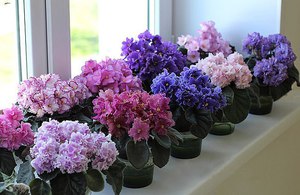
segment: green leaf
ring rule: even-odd
[[[115,195],[119,195],[122,189],[123,183],[123,171],[126,165],[118,159],[112,164],[107,171],[104,171],[107,176],[106,178],[107,184],[108,182],[111,186],[112,184],[112,188],[115,194]]]
[[[226,97],[226,101],[228,105],[231,105],[233,103],[234,95],[234,91],[230,88],[232,87],[227,86],[222,89],[222,94]]]
[[[87,183],[87,185],[91,191],[98,192],[103,190],[104,188],[104,181],[102,175],[98,170],[94,169],[89,169],[85,175]]]
[[[172,115],[173,120],[176,121],[179,119],[182,114],[182,108],[178,106],[174,106],[174,108],[172,105],[171,109]]]
[[[13,192],[8,190],[5,190],[1,192],[0,195],[17,195],[17,194]]]
[[[170,148],[171,146],[171,141],[169,137],[170,136],[164,135],[159,135],[154,131],[153,130],[154,138],[161,146],[162,146],[166,148]]]
[[[144,167],[148,161],[150,156],[150,153],[149,148],[145,141],[139,141],[135,143],[133,140],[131,140],[127,143],[126,148],[127,157],[129,161],[136,169],[140,169]]]
[[[54,178],[51,181],[50,179],[50,184],[52,191],[52,195],[85,195],[86,189],[87,189],[87,185],[85,177],[83,173],[75,173],[71,174],[59,174]]]
[[[34,176],[30,162],[31,161],[27,161],[23,163],[20,166],[17,177],[17,183],[23,183],[28,185],[35,177]]]
[[[171,140],[171,142],[177,145],[179,145],[179,141],[183,142],[183,138],[181,134],[175,129],[170,127],[169,129],[168,127],[168,131],[167,133]]]
[[[51,193],[51,189],[49,185],[44,181],[40,179],[37,178],[32,181],[31,181],[29,185],[30,189],[31,195],[50,195]]]
[[[250,98],[249,94],[248,89],[236,89],[235,87],[233,88],[232,88],[234,92],[234,99],[232,104],[225,107],[223,110],[226,117],[229,121],[235,124],[239,123],[246,119],[247,116],[249,112],[250,106]]]
[[[49,173],[45,172],[39,175],[38,176],[45,181],[50,180],[56,177],[60,172],[60,170],[59,169],[55,169],[55,170]]]
[[[151,151],[153,156],[153,160],[154,164],[161,168],[167,164],[169,160],[170,154],[170,148],[163,147],[157,140],[153,140],[151,147]]]
[[[285,95],[291,90],[292,90],[292,86],[296,80],[297,86],[300,86],[299,79],[299,73],[295,66],[293,65],[292,67],[288,69],[288,74],[289,78],[288,78],[282,83],[279,86],[275,87],[270,87],[271,91],[271,94],[274,101],[276,101]]]
[[[208,134],[213,124],[213,121],[211,115],[208,111],[195,109],[187,109],[185,113],[186,120],[190,122],[192,125],[190,126],[190,130],[192,134],[199,138],[204,139]]]
[[[15,166],[16,168],[16,163],[12,152],[7,150],[8,149],[0,148],[0,172],[1,172],[9,176],[13,173]]]

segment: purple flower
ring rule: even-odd
[[[254,76],[262,80],[262,83],[269,86],[277,86],[283,82],[287,77],[288,79],[287,69],[288,67],[281,63],[277,61],[278,60],[274,57],[270,57],[272,58],[262,60],[257,62],[254,68]]]
[[[150,84],[155,76],[156,76],[165,68],[169,71],[177,74],[182,70],[185,65],[186,57],[181,54],[177,49],[176,45],[169,42],[163,42],[159,35],[153,36],[148,30],[138,35],[138,40],[134,41],[128,38],[122,44],[122,56],[125,56],[125,61],[128,63],[134,74],[136,74],[142,81]]]
[[[208,76],[203,74],[202,71],[194,67],[192,68],[185,68],[180,74],[180,76],[178,76],[173,73],[169,74],[166,70],[160,74],[153,80],[153,84],[151,85],[151,89],[153,93],[165,93],[167,97],[171,98],[171,103],[185,108],[188,107],[194,107],[198,109],[202,109],[214,112],[220,109],[226,105],[226,100],[222,93],[221,88],[213,86]]]
[[[261,41],[262,43],[263,36],[260,35],[260,33],[254,32],[252,34],[248,34],[247,38],[243,41],[243,50],[249,54],[251,54],[254,52],[252,51],[257,51],[261,46]]]

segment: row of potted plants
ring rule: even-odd
[[[17,103],[10,108],[4,109],[0,117],[0,193],[8,193],[17,194],[21,191],[30,194],[86,194],[92,191],[102,191],[104,184],[103,175],[115,194],[120,194],[122,187],[140,188],[151,184],[155,165],[161,168],[167,164],[170,156],[186,159],[200,156],[202,140],[209,134],[222,135],[231,134],[234,130],[234,125],[246,119],[248,113],[265,114],[271,112],[272,104],[286,94],[295,82],[299,85],[299,74],[294,65],[296,57],[287,38],[280,34],[264,37],[258,33],[249,34],[243,42],[243,49],[250,55],[245,57],[235,51],[234,47],[224,40],[212,21],[201,22],[201,28],[196,36],[180,36],[176,44],[163,41],[159,35],[153,35],[148,31],[141,33],[137,40],[128,37],[122,44],[122,59],[113,59],[107,58],[99,62],[90,59],[83,65],[81,74],[67,81],[61,80],[58,74],[49,74],[30,78],[20,83]]]

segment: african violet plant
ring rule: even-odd
[[[15,169],[17,165],[16,159],[21,159],[25,162],[20,166],[22,167],[26,163],[29,152],[29,147],[33,144],[34,136],[33,132],[29,123],[23,122],[24,116],[20,108],[16,106],[12,106],[11,108],[4,109],[2,114],[0,116],[0,194],[7,194],[15,192],[18,192],[17,188],[21,185],[15,185],[16,179]],[[23,171],[20,168],[18,174]]]
[[[210,130],[213,123],[211,116],[212,113],[222,108],[226,105],[226,100],[222,93],[221,87],[215,87],[211,82],[208,75],[206,75],[200,70],[194,67],[189,68],[185,67],[178,77],[175,73],[170,73],[166,70],[155,78],[151,87],[153,93],[163,93],[171,99],[170,106],[173,114],[173,118],[176,124],[174,128],[181,132],[190,131],[193,135],[202,139],[206,137]]]
[[[255,86],[264,86],[270,88],[270,94],[275,102],[290,91],[293,83],[296,82],[298,86],[300,86],[299,77],[299,73],[294,64],[295,59],[296,61],[296,56],[293,51],[290,41],[282,34],[275,34],[265,37],[256,32],[252,33],[253,34],[248,34],[247,38],[243,42],[243,50],[249,54],[250,56],[245,59],[247,63],[253,73],[254,79],[252,84],[255,88]]]
[[[213,85],[221,87],[223,93],[227,99],[227,106],[220,110],[214,113],[215,118],[216,122],[222,121],[226,122],[227,120],[232,123],[236,124],[241,122],[247,117],[250,107],[250,99],[248,89],[252,80],[252,76],[251,72],[248,67],[245,63],[242,55],[236,52],[235,53],[228,55],[226,59],[223,53],[211,54],[207,57],[198,61],[197,65],[193,65],[190,67],[195,67],[199,69],[204,73],[209,76]]]
[[[167,98],[161,94],[150,95],[149,93],[140,91],[126,91],[116,95],[111,89],[99,92],[99,96],[93,101],[94,107],[95,119],[106,126],[113,139],[116,143],[120,154],[119,156],[124,159],[128,159],[131,164],[137,169],[143,168],[146,164],[152,155],[154,164],[161,168],[168,162],[170,151],[171,140],[176,141],[176,133],[169,128],[175,124],[172,118],[172,114],[169,110],[169,98]]]
[[[82,124],[77,121],[67,121],[59,122],[55,120],[52,120],[48,122],[43,122],[35,136],[34,145],[31,149],[30,152],[32,159],[31,164],[39,177],[34,179],[30,182],[31,195],[39,195],[41,191],[44,195],[57,194],[84,195],[88,191],[101,191],[104,186],[103,178],[101,172],[107,175],[110,180],[117,179],[122,180],[122,178],[117,178],[119,174],[114,174],[114,171],[112,167],[115,163],[118,152],[114,142],[112,142],[110,135],[106,136],[102,133],[92,133],[86,124]],[[118,194],[120,193],[120,189],[114,193]]]

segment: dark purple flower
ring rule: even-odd
[[[261,42],[263,38],[264,37],[259,34],[261,33],[253,32],[252,34],[248,34],[247,38],[243,41],[243,50],[249,54],[252,54],[253,52],[254,51],[259,50],[257,49],[261,48]]]
[[[183,71],[180,74],[180,76],[175,75],[175,73],[170,73],[166,70],[155,78],[151,86],[152,93],[165,93],[167,97],[169,97],[174,105],[177,105],[185,108],[188,107],[194,107],[198,109],[202,109],[207,110],[213,112],[220,109],[226,105],[226,100],[222,93],[221,88],[213,86],[208,76],[203,74],[202,71],[196,68],[189,68],[185,67]]]
[[[125,60],[136,75],[145,83],[151,84],[153,79],[165,68],[170,72],[174,72],[175,74],[179,74],[182,70],[186,62],[186,58],[181,52],[177,50],[177,46],[175,44],[168,42],[163,42],[160,36],[158,35],[153,36],[149,31],[145,31],[145,32],[138,35],[138,40],[134,41],[128,38],[123,42],[122,51],[121,55],[125,56]]]

